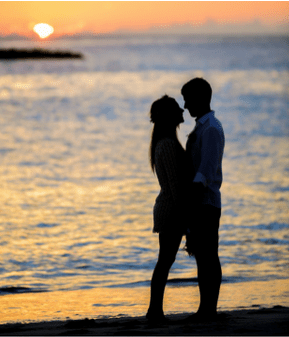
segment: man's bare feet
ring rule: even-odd
[[[158,313],[150,311],[148,311],[146,315],[146,317],[148,321],[149,324],[169,324],[170,322],[170,320],[166,318],[164,314],[162,313]]]
[[[204,322],[213,321],[217,320],[217,313],[202,313],[199,312],[192,314],[187,317],[181,321],[184,323],[189,323],[187,324],[194,323],[199,323]]]

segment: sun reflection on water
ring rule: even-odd
[[[158,254],[158,237],[152,234],[152,208],[159,189],[156,178],[150,171],[148,161],[148,149],[151,125],[148,120],[148,113],[151,102],[165,91],[181,100],[179,90],[188,73],[159,71],[110,73],[97,71],[76,73],[8,75],[0,77],[1,116],[0,181],[3,190],[0,196],[1,271],[4,285],[40,290],[75,290],[111,286],[119,286],[139,282],[147,287]],[[289,196],[288,153],[285,110],[286,100],[284,93],[288,75],[288,71],[273,71],[210,71],[202,73],[216,86],[215,106],[217,115],[224,125],[226,136],[224,164],[223,205],[220,232],[220,253],[225,282],[266,280],[288,278],[288,202]],[[195,262],[180,251],[170,277],[188,278],[196,276]],[[260,106],[268,92],[275,93],[262,109],[246,117],[248,106]],[[187,122],[180,128],[180,138],[185,145],[186,136],[192,129],[192,122]],[[102,302],[103,308],[109,308],[110,298]],[[114,308],[96,312],[116,313]],[[53,293],[40,293],[47,299]],[[137,307],[128,305],[125,310],[133,310]],[[107,296],[115,296],[116,292],[107,292]],[[131,296],[139,294],[136,288]]]

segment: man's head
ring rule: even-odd
[[[184,108],[187,109],[192,117],[200,117],[211,110],[210,105],[212,94],[212,89],[210,85],[207,81],[202,78],[195,78],[184,84],[181,90],[185,103]]]

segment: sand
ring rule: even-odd
[[[252,335],[271,336],[282,335],[284,336],[289,334],[289,307],[275,306],[271,308],[247,309],[220,312],[218,320],[199,323],[189,324],[185,324],[178,320],[187,317],[188,314],[179,314],[166,316],[171,319],[172,323],[163,325],[159,324],[148,324],[144,316],[140,317],[129,317],[102,319],[89,319],[58,321],[43,322],[23,324],[19,323],[13,324],[4,324],[0,325],[0,335],[36,335],[41,336],[48,335],[52,336],[57,335],[124,335],[128,336],[141,335],[235,335]]]

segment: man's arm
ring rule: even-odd
[[[213,127],[208,127],[204,132],[201,137],[201,162],[199,166],[198,170],[193,181],[192,192],[196,201],[198,200],[201,201],[204,195],[205,188],[215,179],[217,168],[220,164],[220,159],[222,155],[222,139],[217,129]]]

